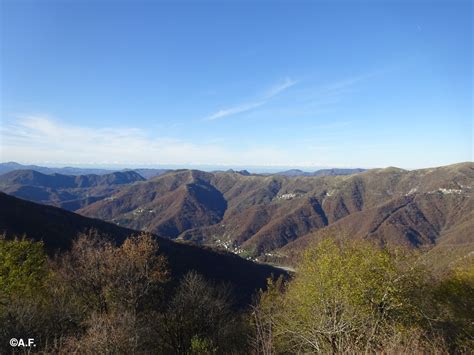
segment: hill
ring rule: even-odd
[[[88,168],[66,167],[54,168],[50,167],[46,167],[35,165],[25,165],[14,162],[5,162],[0,164],[0,174],[4,174],[16,170],[34,170],[40,172],[44,174],[52,174],[57,173],[67,175],[78,175],[95,174],[99,175],[106,174],[113,172],[113,170],[105,169]]]
[[[8,173],[17,170],[33,170],[45,174],[79,175],[101,175],[110,174],[118,170],[95,168],[64,167],[47,167],[35,165],[25,165],[14,162],[5,162],[0,164],[0,175]],[[157,176],[158,176],[170,170],[168,169],[144,168],[140,168],[136,169],[127,169],[119,170],[124,172],[129,171],[134,171],[146,179]]]
[[[118,244],[128,236],[139,232],[95,219],[89,218],[58,208],[50,206],[45,206],[0,193],[0,233],[5,233],[7,238],[24,235],[35,240],[43,240],[46,248],[51,254],[58,250],[67,250],[78,233],[96,229],[99,233],[107,235]],[[215,251],[207,248],[179,243],[157,237],[161,253],[167,257],[173,277],[178,277],[191,270],[195,270],[210,279],[220,282],[230,282],[238,291],[235,296],[242,302],[249,302],[253,293],[266,285],[266,279],[272,275],[285,274],[282,270],[245,260],[233,254],[221,251]]]
[[[91,203],[109,197],[119,189],[123,185],[145,180],[143,177],[134,171],[116,172],[100,175],[93,174],[73,176],[74,175],[50,174],[44,174],[34,170],[16,170],[0,175],[0,190],[11,195],[37,202],[52,205],[70,210],[74,210]]]
[[[140,168],[138,169],[132,169],[136,172],[146,179],[148,179],[154,177],[159,176],[165,173],[170,171],[170,169],[162,169],[144,168]],[[123,171],[125,171],[133,170],[131,169],[126,169]]]

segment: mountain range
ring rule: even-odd
[[[35,165],[25,165],[14,162],[5,162],[0,164],[0,175],[16,170],[33,170],[45,174],[79,175],[101,175],[110,174],[116,171],[112,169],[92,168],[68,167],[47,167]],[[133,170],[145,178],[148,178],[161,175],[163,173],[169,171],[169,169],[143,168],[133,169]],[[122,171],[130,171],[131,169],[123,169]]]
[[[56,173],[50,175],[41,173],[34,170],[16,170],[0,175],[0,190],[11,195],[37,202],[52,205],[73,211],[99,200],[106,198],[119,191],[120,187],[123,185],[145,180],[142,176],[133,171],[117,172],[101,175],[89,174],[91,175],[64,175]]]
[[[299,169],[292,169],[280,172],[274,174],[272,175],[291,176],[330,176],[349,175],[362,172],[366,170],[366,169],[357,168],[351,169],[331,168],[333,169],[322,169],[312,172],[306,172]],[[271,175],[270,173],[266,175]]]
[[[97,218],[131,229],[148,231],[164,238],[190,242],[195,244],[218,247],[255,260],[285,263],[312,241],[316,241],[325,235],[346,235],[352,238],[369,239],[381,244],[402,245],[415,248],[439,248],[444,245],[460,246],[459,253],[474,251],[474,222],[472,192],[474,181],[474,163],[467,162],[442,167],[409,171],[397,168],[374,169],[344,175],[332,170],[320,175],[307,175],[292,172],[284,174],[262,175],[231,171],[207,172],[196,170],[172,170],[146,180],[138,174],[131,172],[103,175],[101,179],[97,177],[66,177],[57,174],[45,177],[31,171],[14,171],[0,176],[0,190],[15,196],[68,209],[88,217]],[[50,184],[50,178],[59,182]]]
[[[143,168],[116,170],[111,169],[91,168],[69,167],[47,167],[35,165],[24,165],[14,162],[5,162],[0,164],[0,175],[16,170],[34,170],[46,174],[81,175],[88,175],[93,174],[100,175],[109,174],[118,171],[128,171],[133,170],[142,176],[146,179],[161,175],[173,169],[157,168]],[[347,169],[333,168],[331,169],[322,169],[312,172],[308,172],[297,169],[294,169],[271,173],[263,173],[260,175],[304,176],[323,176],[348,175],[364,171],[365,169],[356,168],[352,169]],[[251,175],[251,173],[246,170],[234,171],[232,168],[225,171],[226,172],[236,172],[245,175]],[[215,170],[213,172],[225,172],[223,170]]]

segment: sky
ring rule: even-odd
[[[437,166],[473,160],[473,2],[453,0],[347,1],[160,1],[63,0],[51,1],[0,0],[0,66],[0,160],[49,165],[154,167],[158,166],[298,167],[308,170],[318,167],[381,167],[394,166],[409,169]]]

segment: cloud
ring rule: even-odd
[[[285,80],[279,83],[278,83],[272,87],[266,92],[265,97],[266,99],[270,99],[284,91],[289,88],[293,86],[298,82],[289,78],[286,78]]]
[[[287,78],[280,82],[274,85],[266,91],[261,99],[254,102],[247,103],[243,103],[232,107],[220,110],[212,114],[203,120],[210,121],[242,113],[247,112],[264,105],[273,98],[279,94],[293,86],[298,82],[289,78]]]
[[[22,163],[83,165],[96,164],[103,165],[112,164],[133,166],[160,165],[219,165],[252,166],[282,165],[291,160],[292,155],[283,148],[261,145],[243,146],[236,149],[230,149],[221,141],[214,141],[201,143],[196,143],[174,138],[164,137],[153,137],[147,131],[132,127],[112,128],[108,127],[96,128],[68,124],[43,116],[25,116],[0,127],[0,161],[16,161]]]
[[[207,121],[215,120],[220,118],[237,114],[249,111],[265,104],[267,102],[265,101],[261,101],[259,102],[242,104],[237,106],[221,110],[218,111],[206,118]]]
[[[323,85],[306,80],[304,86],[299,86],[291,91],[291,100],[282,101],[278,107],[268,105],[264,111],[257,114],[284,122],[290,121],[283,127],[297,126],[301,134],[298,138],[289,138],[285,141],[268,139],[260,141],[256,139],[250,143],[241,142],[228,135],[219,136],[220,140],[185,140],[158,133],[169,131],[160,126],[148,130],[132,127],[95,127],[66,123],[44,115],[33,115],[17,117],[13,120],[3,121],[0,127],[0,161],[17,161],[23,163],[62,164],[115,164],[132,166],[143,165],[211,165],[254,166],[301,166],[316,159],[310,166],[328,165],[324,158],[334,166],[348,157],[338,151],[327,149],[327,155],[316,154],[301,146],[302,136],[314,138],[319,131],[318,144],[327,145],[334,139],[339,143],[339,134],[353,124],[349,121],[339,121],[315,119],[316,115],[321,116],[331,110],[336,110],[342,102],[343,97],[349,93],[357,85],[374,74],[367,74],[348,78]],[[256,96],[256,100],[217,111],[206,120],[214,120],[251,111],[268,103],[274,98],[295,85],[296,81],[286,78]],[[307,124],[302,128],[298,117],[303,117]],[[303,159],[299,163],[294,159]]]

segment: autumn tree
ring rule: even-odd
[[[81,234],[73,244],[71,251],[60,259],[57,268],[63,279],[73,290],[89,311],[94,310],[100,313],[108,313],[111,307],[117,309],[124,309],[135,312],[144,306],[153,293],[159,292],[160,286],[168,280],[168,274],[165,257],[158,255],[159,248],[157,243],[150,234],[143,233],[138,236],[129,237],[121,246],[116,246],[105,238],[100,236],[95,231],[88,234]]]
[[[60,283],[70,290],[71,296],[69,302],[78,304],[85,316],[81,324],[84,331],[69,336],[61,345],[61,351],[90,354],[97,353],[140,353],[145,351],[149,342],[149,325],[146,321],[146,314],[156,306],[156,300],[162,296],[160,292],[168,280],[168,271],[165,258],[159,255],[159,247],[157,241],[150,235],[145,233],[127,238],[121,245],[117,246],[103,236],[93,231],[80,235],[73,244],[71,250],[57,259],[55,265],[55,271]]]
[[[308,249],[303,256],[293,280],[287,284],[285,292],[279,298],[268,293],[276,290],[271,284],[269,290],[261,296],[259,307],[260,312],[272,313],[270,318],[259,320],[259,324],[267,324],[263,331],[266,345],[271,341],[271,345],[275,350],[258,349],[259,353],[286,352],[298,353],[317,352],[327,353],[381,351],[389,341],[405,342],[405,336],[421,328],[426,320],[422,306],[429,282],[426,273],[409,259],[396,252],[377,248],[365,242],[337,242],[328,239]],[[271,325],[271,339],[268,339],[268,330]],[[270,299],[278,303],[269,306]],[[262,325],[255,330],[262,332]]]

